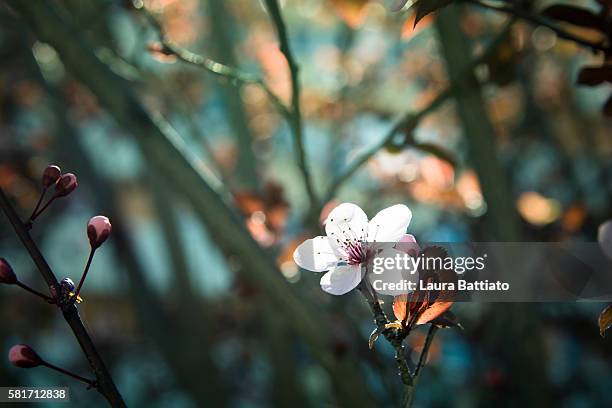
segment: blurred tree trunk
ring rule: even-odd
[[[248,117],[241,96],[241,87],[226,81],[222,83],[216,82],[229,115],[229,122],[235,136],[238,149],[238,157],[236,163],[236,172],[238,184],[249,189],[255,189],[259,187],[257,182],[256,159],[252,148],[253,136],[248,124]],[[225,1],[211,0],[208,4],[210,15],[209,21],[211,26],[211,41],[214,58],[218,61],[233,67],[238,66],[234,51],[230,29],[233,25],[227,12]]]
[[[495,130],[489,118],[479,84],[473,73],[466,75],[462,68],[469,66],[473,54],[469,39],[460,28],[461,15],[459,6],[450,5],[439,12],[435,25],[451,83],[455,88],[455,97],[464,135],[469,145],[469,158],[478,175],[487,206],[486,223],[490,236],[480,238],[512,242],[521,241],[520,221],[514,207],[514,198],[509,187],[509,178],[498,162]],[[483,342],[489,363],[498,357],[510,394],[488,393],[479,403],[483,406],[546,406],[547,395],[546,364],[534,305],[528,304],[493,304],[491,318],[487,324],[487,336]]]

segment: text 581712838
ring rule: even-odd
[[[62,402],[69,402],[69,387],[40,388],[36,387],[0,387],[0,403],[11,402],[41,402],[45,401]]]

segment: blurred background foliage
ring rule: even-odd
[[[116,0],[46,1],[65,25],[76,29],[74,40],[83,44],[135,93],[148,112],[159,113],[177,132],[188,153],[200,160],[195,166],[240,218],[240,223],[276,266],[257,275],[239,240],[224,213],[200,206],[191,196],[201,185],[172,182],[173,160],[143,147],[148,134],[136,135],[84,83],[51,45],[38,38],[29,21],[6,4],[0,5],[0,184],[25,216],[38,200],[40,172],[50,161],[79,176],[79,189],[39,219],[33,233],[58,277],[79,278],[88,252],[85,223],[98,212],[110,216],[114,229],[110,244],[99,250],[86,284],[80,312],[128,405],[149,407],[254,406],[396,406],[402,394],[391,347],[382,341],[370,352],[366,341],[373,327],[367,305],[355,294],[335,298],[320,291],[317,275],[297,269],[290,256],[298,243],[319,232],[319,220],[339,202],[355,202],[371,214],[391,204],[404,203],[414,211],[410,231],[419,241],[520,240],[530,241],[595,240],[598,226],[612,216],[612,145],[610,122],[602,112],[612,88],[603,80],[584,87],[575,83],[584,66],[606,66],[602,54],[560,37],[552,29],[482,7],[451,5],[414,23],[418,13],[410,2],[399,12],[392,11],[397,2],[373,0],[285,0],[281,8],[300,78],[303,143],[317,201],[307,196],[296,152],[295,131],[258,83],[245,83],[214,74],[180,60],[162,42],[205,56],[261,79],[285,106],[291,106],[292,81],[275,29],[262,1],[146,0],[142,3]],[[445,330],[435,339],[414,400],[417,407],[517,406],[599,407],[612,405],[612,364],[610,339],[600,339],[596,321],[601,304],[461,304],[453,307],[465,330]],[[4,351],[15,343],[27,342],[50,361],[85,374],[89,367],[56,310],[6,286],[0,292],[0,342]],[[101,396],[45,369],[20,370],[0,361],[0,385],[70,385],[74,406],[105,406]],[[22,280],[40,289],[45,285],[2,216],[0,249]],[[557,23],[567,31],[596,44],[606,39],[598,29],[561,20]],[[425,334],[418,330],[407,339],[413,360],[422,346]],[[342,176],[366,152],[377,152],[349,177]],[[521,6],[536,15],[553,1],[526,2]],[[568,2],[596,12],[604,1]],[[137,111],[124,110],[124,120],[141,120]],[[124,88],[107,89],[122,97]]]

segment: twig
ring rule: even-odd
[[[244,72],[238,69],[216,61],[193,52],[179,46],[173,43],[166,38],[163,28],[157,20],[147,11],[143,9],[143,13],[149,22],[159,34],[160,40],[164,53],[172,55],[184,62],[197,67],[202,68],[212,74],[243,84],[251,84],[260,87],[266,94],[275,108],[288,120],[291,116],[290,110],[272,90],[268,86],[263,79],[252,74]]]
[[[53,298],[38,291],[19,281],[18,281],[14,283],[21,288],[32,294],[41,298],[47,302],[50,303],[55,303],[55,301]]]
[[[263,79],[218,62],[175,45],[166,39],[163,30],[158,21],[145,10],[144,14],[159,33],[164,52],[173,55],[183,62],[202,68],[213,74],[227,78],[243,84],[252,84],[261,88],[266,94],[273,105],[288,122],[296,145],[296,153],[298,165],[303,178],[306,191],[313,208],[318,204],[307,163],[303,140],[303,132],[300,102],[300,86],[298,73],[299,69],[294,59],[289,44],[284,23],[277,4],[275,0],[266,2],[279,36],[280,48],[286,59],[290,69],[292,88],[291,106],[287,107],[281,100],[268,86]]]
[[[42,203],[44,196],[48,188],[46,185],[42,190],[38,201],[31,214],[28,220],[29,222],[32,221],[36,214],[39,208]]]
[[[449,85],[446,89],[439,94],[430,104],[417,112],[408,112],[398,119],[392,127],[385,135],[382,140],[361,154],[358,158],[354,159],[340,175],[332,181],[322,201],[324,203],[330,200],[338,190],[344,182],[348,180],[357,170],[393,139],[395,135],[404,130],[416,128],[423,118],[437,109],[447,101],[452,95],[454,91],[453,85]],[[497,48],[506,38],[515,20],[513,18],[489,44],[483,53],[474,59],[464,70],[464,77],[471,74],[475,68],[490,58]]]
[[[285,24],[277,0],[266,0],[266,7],[276,30],[280,45],[280,50],[284,55],[290,70],[292,92],[291,103],[291,117],[290,124],[294,139],[298,165],[302,174],[304,185],[310,201],[311,210],[318,205],[318,200],[315,193],[310,174],[306,158],[303,137],[302,117],[300,103],[300,92],[299,69],[291,49]]]
[[[2,188],[0,188],[0,205],[19,238],[29,253],[35,264],[49,287],[53,289],[56,293],[60,293],[60,289],[59,284],[54,274],[43,256],[29,234],[21,220],[11,205]]]
[[[61,305],[61,308],[64,318],[72,330],[96,377],[97,388],[113,407],[124,407],[126,406],[107,369],[93,342],[83,324],[78,313],[78,309],[72,303]],[[56,277],[42,254],[26,229],[24,224],[19,217],[1,187],[0,189],[0,205],[20,240],[29,253],[32,259],[50,288],[54,288],[56,294],[60,293],[59,285]]]
[[[95,380],[91,380],[81,376],[77,374],[62,368],[55,365],[47,362],[44,362],[41,364],[51,369],[59,372],[65,375],[69,376],[85,383],[89,385],[89,387],[93,387],[95,388],[97,384],[96,384]]]
[[[416,127],[423,118],[443,104],[452,94],[450,87],[438,95],[427,107],[416,113],[410,112],[403,115],[387,133],[380,142],[376,144],[352,161],[348,166],[337,178],[333,180],[326,193],[322,202],[326,202],[330,200],[344,182],[348,180],[354,173],[380,150],[392,140],[395,135],[404,129],[408,129]]]
[[[429,350],[436,332],[438,328],[433,324],[431,324],[426,338],[425,343],[418,362],[414,372],[415,380],[420,373],[420,372],[424,365],[425,365]]]
[[[590,48],[595,52],[600,51],[605,52],[610,51],[608,47],[604,46],[602,42],[593,42],[574,35],[564,30],[552,23],[546,18],[539,15],[530,13],[526,10],[520,8],[520,6],[513,7],[495,4],[491,4],[485,1],[475,0],[463,0],[469,3],[484,8],[508,14],[526,21],[532,24],[546,27],[553,31],[561,38],[572,41],[583,46]]]
[[[417,383],[422,369],[426,363],[428,354],[430,348],[437,330],[437,328],[435,325],[431,324],[422,350],[416,367],[413,374],[413,383],[406,387],[404,400],[402,405],[405,407],[411,407],[416,388]]]
[[[362,281],[358,288],[367,301],[374,316],[374,321],[377,327],[377,331],[384,336],[387,341],[391,344],[395,351],[394,357],[397,365],[399,374],[405,389],[403,402],[402,406],[407,408],[412,405],[412,400],[420,373],[426,363],[429,350],[438,327],[431,324],[422,350],[417,364],[413,372],[411,373],[406,359],[403,341],[408,333],[404,330],[398,330],[388,327],[389,321],[384,312],[376,296],[375,292],[370,291],[366,282]]]
[[[358,288],[367,301],[374,316],[374,321],[377,327],[378,332],[383,335],[388,342],[392,345],[395,350],[395,359],[402,382],[405,386],[412,386],[413,382],[413,377],[409,369],[404,350],[403,342],[403,338],[399,336],[395,330],[386,327],[389,322],[379,302],[363,281]]]
[[[84,271],[81,277],[78,285],[75,291],[73,298],[76,302],[79,298],[80,291],[83,285],[90,268],[95,252],[96,248],[91,248],[86,264]]]

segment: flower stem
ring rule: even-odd
[[[395,359],[398,369],[399,375],[403,383],[406,387],[410,386],[414,383],[412,374],[410,372],[404,351],[403,338],[398,332],[391,329],[386,328],[386,326],[389,322],[375,294],[368,289],[367,283],[363,282],[357,287],[366,299],[371,309],[374,316],[374,321],[378,330],[393,347],[395,350]]]
[[[40,196],[37,203],[32,212],[27,222],[29,223],[29,222],[33,221],[34,218],[43,200],[43,199],[48,187],[44,187],[41,192]]]
[[[95,252],[95,248],[92,248],[89,255],[84,271],[77,287],[73,298],[77,300],[81,289],[91,265]]]
[[[433,324],[431,324],[427,335],[423,349],[415,370],[414,374],[415,378],[419,375],[421,370],[424,366],[426,364],[427,356],[437,330],[437,327]]]
[[[51,303],[55,303],[55,299],[40,292],[34,289],[19,281],[18,280],[15,284],[25,290],[45,300],[46,302]]]
[[[71,377],[88,384],[91,388],[96,388],[97,386],[96,382],[93,380],[88,379],[79,375],[62,368],[47,362],[43,362],[42,365],[59,372],[63,374]]]
[[[53,195],[38,212],[33,213],[33,214],[28,221],[28,223],[31,223],[32,222],[48,208],[48,207],[57,197],[57,195]]]
[[[428,354],[430,348],[437,330],[437,327],[433,324],[431,324],[418,362],[416,367],[412,376],[413,381],[411,385],[406,385],[403,406],[407,408],[411,407],[416,388],[417,383],[422,369],[426,363]]]

